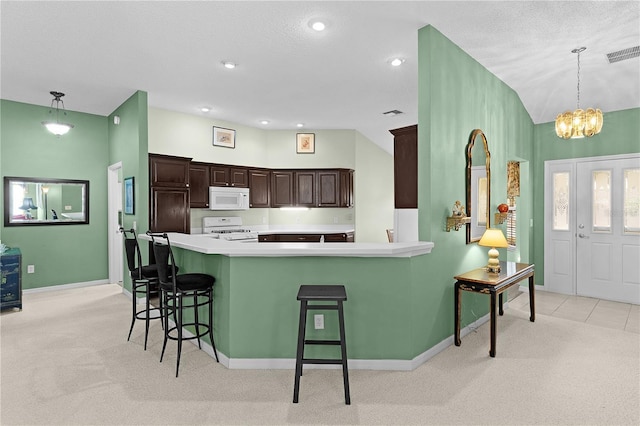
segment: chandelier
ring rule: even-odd
[[[577,62],[578,66],[577,79],[577,107],[575,111],[567,111],[558,115],[555,122],[555,128],[557,136],[564,139],[574,138],[591,137],[601,131],[603,124],[603,116],[600,109],[588,108],[585,110],[580,109],[580,53],[587,49],[585,47],[581,47],[570,51],[577,54]]]
[[[64,111],[64,103],[61,98],[66,94],[59,92],[55,91],[51,91],[50,94],[54,96],[54,98],[51,103],[51,109],[53,106],[55,101],[56,107],[55,105],[56,114],[55,121],[43,121],[42,123],[49,131],[55,135],[60,136],[66,134],[70,129],[74,127],[72,124],[65,123],[61,123],[59,117],[59,104],[62,103],[63,111],[63,115],[67,116],[66,115],[66,111]],[[52,114],[52,109],[48,113]]]

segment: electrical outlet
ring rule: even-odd
[[[35,273],[35,265],[28,265],[27,268],[27,273]]]
[[[137,231],[137,222],[135,221],[133,221],[132,225],[132,229],[135,231]]]
[[[314,317],[314,325],[316,330],[320,329],[324,329],[324,315],[322,314],[315,314]]]
[[[68,205],[67,205],[65,206],[64,207],[65,211],[69,211],[72,210],[72,206]]]
[[[338,218],[339,217],[335,216],[333,218],[333,223],[336,224],[338,223]]]

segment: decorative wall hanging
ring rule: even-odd
[[[296,152],[299,154],[308,153],[312,154],[315,153],[315,133],[298,133],[296,136]]]
[[[218,146],[230,148],[235,148],[235,135],[236,131],[232,129],[228,129],[214,126],[213,129],[213,146]]]

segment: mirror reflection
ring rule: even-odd
[[[89,210],[88,201],[89,181],[20,177],[4,177],[4,226],[52,225],[61,224],[89,224]]]
[[[490,154],[486,137],[480,129],[476,129],[471,133],[467,147],[466,191],[466,196],[467,216],[471,219],[467,226],[467,233],[466,240],[467,244],[479,241],[487,228],[490,227]]]

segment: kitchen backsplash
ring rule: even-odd
[[[276,209],[264,209],[254,208],[242,211],[213,211],[206,209],[201,209],[191,208],[191,225],[192,233],[197,233],[201,231],[202,225],[202,218],[210,216],[238,216],[242,218],[243,224],[245,226],[265,225],[266,226],[278,226],[285,225],[289,226],[324,225],[350,225],[355,226],[355,213],[353,208],[310,208],[309,210],[297,211],[292,211]]]

